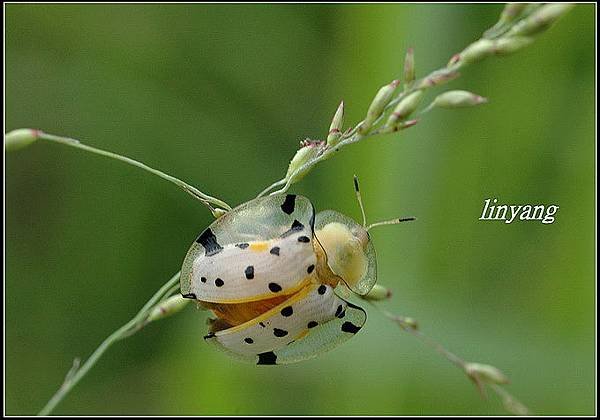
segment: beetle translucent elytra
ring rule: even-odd
[[[338,291],[348,289],[360,295],[366,295],[376,283],[376,254],[368,232],[371,227],[414,219],[398,219],[373,224],[367,227],[357,182],[354,182],[363,217],[363,225],[331,209],[316,214],[313,205],[307,197],[291,194],[278,194],[254,199],[235,208],[218,219],[202,232],[190,248],[183,263],[180,282],[182,296],[197,300],[201,306],[212,311],[216,318],[211,320],[206,339],[234,357],[259,364],[286,364],[311,358],[340,344],[355,335],[366,322],[366,312],[339,296]]]

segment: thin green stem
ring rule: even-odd
[[[393,321],[401,327],[405,331],[416,337],[424,343],[434,349],[463,371],[465,369],[466,363],[463,359],[459,357],[445,348],[438,342],[426,336],[413,325],[410,323],[406,322],[404,317],[395,315],[385,310],[380,310],[385,316]],[[378,307],[372,303],[373,306]]]
[[[513,414],[520,415],[532,415],[531,411],[522,403],[518,400],[511,394],[502,387],[496,384],[491,384],[490,386],[495,393],[501,398],[504,408],[509,412]]]
[[[64,382],[58,390],[38,414],[39,415],[49,415],[80,380],[84,377],[111,345],[120,340],[129,336],[128,332],[133,328],[137,327],[143,319],[147,316],[147,312],[157,303],[164,298],[166,294],[179,280],[179,271],[155,293],[132,319],[107,337],[82,365],[78,370],[75,364],[65,378]]]
[[[121,337],[121,339],[126,338],[136,333],[143,328],[149,323],[150,310],[146,310],[143,317],[131,328]],[[178,284],[174,284],[169,290],[165,292],[159,300],[159,304],[171,297],[181,286]]]
[[[429,87],[440,85],[454,79],[455,69],[459,66],[455,66],[436,70],[423,78],[418,80],[401,93],[386,106],[384,112],[374,121],[372,130],[367,133],[361,133],[359,129],[364,120],[355,125],[351,130],[344,134],[338,144],[333,147],[325,147],[322,153],[307,162],[287,177],[277,181],[260,193],[257,197],[261,197],[277,186],[284,185],[281,189],[271,192],[272,195],[286,192],[297,180],[295,179],[297,174],[302,173],[310,169],[320,162],[329,158],[334,153],[346,146],[363,140],[381,133],[374,129],[376,125],[382,121],[386,116],[386,112],[391,109],[396,105],[404,98],[414,92]]]
[[[458,70],[474,63],[482,61],[486,57],[482,56],[477,59],[452,61],[445,66],[431,72],[424,77],[413,81],[406,85],[404,90],[400,93],[387,104],[380,115],[370,126],[368,130],[360,130],[365,121],[361,121],[342,135],[335,146],[323,145],[320,154],[304,163],[293,172],[288,174],[261,192],[257,197],[263,196],[278,186],[284,185],[279,189],[270,193],[272,195],[287,192],[291,185],[297,182],[316,165],[320,162],[329,158],[333,152],[336,152],[348,145],[376,135],[392,133],[398,131],[402,127],[388,127],[384,125],[377,127],[378,123],[387,117],[387,113],[397,105],[404,98],[418,90],[425,90],[445,84],[459,77]],[[525,21],[529,18],[535,18],[534,13],[541,10],[542,5],[531,5],[515,20],[504,23],[498,23],[486,32],[490,38],[499,39],[517,24]],[[430,105],[418,115],[426,114],[434,106]],[[538,36],[538,32],[532,37]],[[455,57],[460,55],[455,53]],[[509,37],[510,33],[505,35]]]
[[[286,180],[285,179],[281,179],[281,180],[275,182],[266,188],[260,193],[258,194],[257,198],[264,196],[264,195],[275,188],[285,184]]]
[[[159,170],[150,167],[138,161],[118,154],[93,147],[86,145],[75,139],[48,134],[43,132],[38,132],[38,139],[44,140],[69,146],[121,161],[144,170],[160,177],[178,186],[208,207],[211,212],[215,212],[213,205],[227,210],[231,210],[230,206],[221,200],[206,194],[189,184],[173,176],[167,174]]]
[[[484,380],[479,375],[469,372],[468,365],[466,361],[447,349],[438,342],[428,337],[419,330],[415,321],[411,319],[393,314],[381,308],[372,301],[366,300],[386,317],[394,322],[404,331],[409,333],[418,339],[426,345],[432,348],[464,372],[470,380],[474,382],[480,392],[481,396],[485,398],[485,385],[487,384],[502,400],[504,408],[510,413],[520,415],[526,415],[531,413],[528,408],[505,389],[497,383],[491,383]]]

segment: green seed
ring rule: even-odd
[[[5,151],[13,151],[21,149],[26,147],[35,142],[38,138],[40,133],[38,130],[30,129],[17,129],[10,132],[5,135]]]
[[[453,90],[441,94],[435,98],[432,107],[435,106],[445,108],[455,108],[475,106],[481,104],[486,103],[487,99],[485,98],[467,91],[461,90]]]
[[[343,127],[344,113],[344,102],[342,101],[338,107],[334,116],[332,120],[327,138],[327,145],[330,147],[334,147],[339,141],[342,135],[341,131]]]

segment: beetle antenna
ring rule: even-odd
[[[358,178],[355,174],[354,177],[354,186],[356,195],[360,208],[362,216],[363,222],[363,227],[366,227],[366,216],[364,208],[360,191],[359,186]]]
[[[365,228],[368,232],[371,228],[378,226],[387,225],[393,225],[401,223],[401,222],[412,221],[416,220],[416,218],[414,217],[410,217],[406,218],[397,218],[385,221],[382,221],[374,223]]]

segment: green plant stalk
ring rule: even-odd
[[[462,60],[452,61],[445,66],[431,72],[426,76],[412,82],[385,106],[380,116],[372,122],[370,130],[361,134],[360,129],[366,120],[361,121],[348,130],[337,140],[335,145],[331,147],[325,144],[319,154],[299,167],[292,173],[274,183],[259,193],[257,197],[263,196],[279,186],[284,185],[279,189],[269,194],[271,195],[286,192],[291,186],[302,178],[299,174],[306,174],[318,163],[329,158],[333,154],[346,146],[360,141],[378,134],[386,134],[398,130],[389,130],[389,127],[376,127],[398,103],[411,94],[419,90],[424,91],[431,88],[443,85],[459,77],[458,70],[471,64],[482,61],[490,55],[484,55],[471,61]],[[529,7],[513,21],[502,25],[502,33],[492,36],[486,31],[478,41],[485,39],[501,39],[504,34],[516,25],[530,19],[535,20],[534,12],[538,11],[545,5],[535,5]],[[418,115],[425,114],[433,108],[433,103]],[[549,25],[533,36],[537,37],[542,32],[548,29]],[[454,57],[460,55],[455,53]]]
[[[504,408],[510,413],[518,415],[530,415],[531,413],[529,409],[501,386],[496,383],[488,383],[479,375],[469,372],[468,367],[468,362],[448,350],[438,342],[430,338],[421,332],[416,326],[414,321],[407,322],[405,317],[399,316],[379,308],[374,302],[367,301],[378,310],[386,317],[397,324],[402,330],[414,336],[426,345],[432,348],[460,369],[475,384],[479,391],[481,396],[485,399],[485,385],[487,384],[502,400]]]
[[[131,330],[137,331],[143,323],[150,309],[161,300],[168,296],[168,292],[179,280],[180,271],[178,272],[153,295],[133,318],[106,338],[100,345],[81,366],[77,369],[77,361],[66,376],[65,380],[58,390],[37,415],[49,415],[53,410],[64,398],[71,390],[88,372],[111,345],[120,340],[129,336]]]
[[[311,169],[320,162],[329,158],[333,154],[346,146],[360,141],[366,138],[382,133],[376,129],[364,135],[358,132],[363,120],[358,123],[350,130],[342,136],[338,144],[333,147],[326,147],[321,154],[310,160],[296,170],[292,175],[287,178],[283,178],[275,182],[260,193],[257,197],[263,196],[276,187],[283,185],[281,189],[274,191],[270,195],[286,192],[295,182],[293,177],[297,174]],[[384,111],[372,124],[374,127],[386,117],[386,111],[391,109],[407,96],[416,91],[427,89],[419,86],[427,83],[427,81],[441,79],[436,85],[437,86],[454,79],[456,74],[453,68],[444,68],[433,71],[428,75],[414,82],[411,86],[396,97],[386,106]]]
[[[227,210],[231,210],[230,206],[221,200],[206,194],[189,184],[173,176],[167,174],[159,170],[150,167],[138,161],[118,154],[93,147],[86,145],[75,139],[54,135],[38,131],[36,136],[40,140],[44,140],[68,146],[121,161],[133,166],[135,166],[173,183],[200,201],[210,209],[212,213],[215,209],[212,205],[223,208]]]

